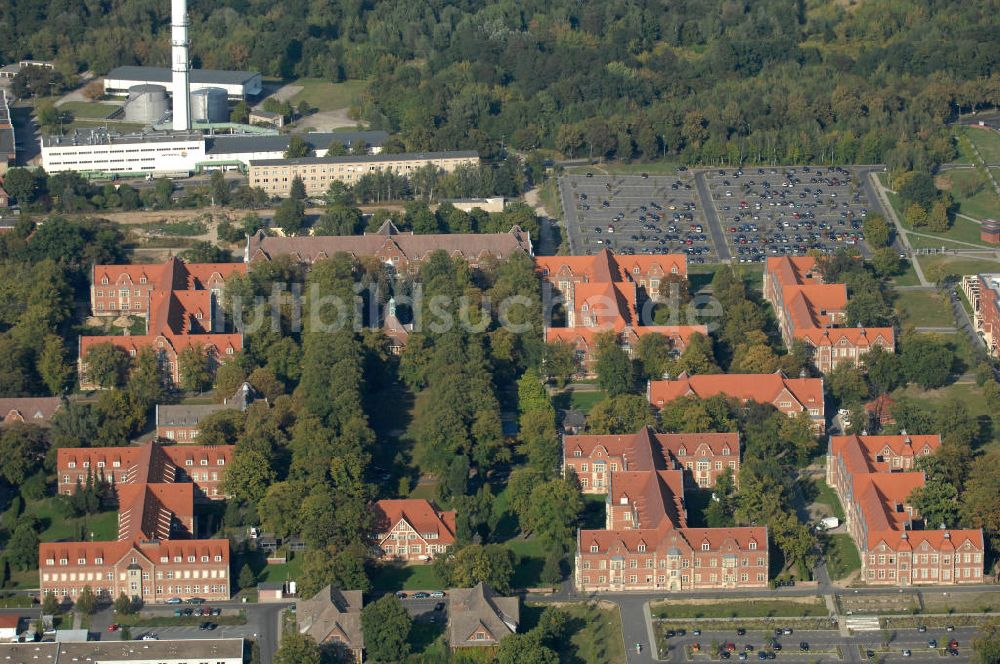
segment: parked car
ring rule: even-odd
[[[183,616],[183,610],[179,608],[176,608],[173,613],[174,617],[179,617]]]
[[[181,604],[182,602],[181,598],[175,597],[171,597],[173,598],[169,598],[166,602],[168,604]]]
[[[430,594],[425,592],[417,592],[412,595],[412,599],[426,599],[430,598]]]
[[[928,645],[928,649],[935,649],[939,646],[936,639],[931,639],[927,641]]]
[[[800,651],[807,652],[808,652],[810,648],[808,642],[802,641],[804,642],[800,642]]]
[[[154,633],[149,633],[142,636],[140,640],[147,641],[153,641],[158,640],[158,636]]]
[[[120,626],[115,623],[113,623],[108,626],[108,632],[116,632],[119,630]]]
[[[912,653],[910,649],[902,649],[901,653],[903,657],[911,657]]]
[[[443,611],[445,607],[445,603],[443,602],[439,602],[435,604],[434,609],[436,611]]]
[[[199,605],[204,604],[206,600],[203,598],[195,597],[187,599],[189,600],[186,601],[191,604]]]
[[[430,597],[433,598],[442,598],[446,596],[445,592],[441,591],[435,591],[430,593]]]
[[[216,607],[211,609],[211,615],[213,616],[220,616],[223,609]],[[292,610],[294,614],[294,610],[295,608],[293,605]]]
[[[402,599],[404,599],[408,597],[407,593],[406,593],[402,591],[397,591],[395,594],[397,598]]]

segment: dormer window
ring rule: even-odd
[[[749,543],[749,549],[752,550],[756,550],[757,546],[757,545],[756,541],[752,540]]]
[[[100,565],[103,564],[103,558],[101,557],[96,557],[94,561],[95,566],[96,565]]]
[[[589,309],[588,305],[586,303],[582,305],[581,309],[583,312],[587,312]]]
[[[82,465],[84,469],[85,468],[89,468],[90,464],[89,461],[84,461]]]
[[[707,542],[703,542],[701,546],[701,550],[704,551],[709,551],[710,549],[710,544]]]
[[[596,545],[591,545],[590,550],[591,553],[597,553],[598,551],[598,546]]]
[[[121,463],[120,460],[116,460],[114,461],[113,462],[113,467],[117,468],[120,467]]]
[[[86,558],[79,558],[77,564],[80,565],[86,565]]]
[[[635,274],[639,274],[640,272],[640,270],[638,266],[637,266],[633,268],[633,273]]]
[[[640,552],[642,553],[646,551],[646,545],[644,544],[639,544],[638,547],[638,552]]]
[[[221,555],[217,555],[214,557],[214,561],[217,562],[221,562],[222,560],[222,559]]]
[[[74,461],[70,461],[68,464],[68,468],[73,469],[77,468],[76,467],[76,462]]]
[[[208,460],[204,458],[200,460],[200,465],[205,466],[209,465],[208,464]]]
[[[169,562],[169,557],[167,556],[161,556],[160,561],[160,563],[164,564]]]
[[[574,457],[580,457],[582,456],[582,452],[579,450],[575,450],[573,454]]]
[[[209,562],[209,556],[205,555],[203,556],[201,556],[201,562]]]
[[[194,555],[189,555],[187,559],[187,562],[192,563],[196,562],[196,559]]]
[[[182,561],[182,557],[178,555],[176,555],[175,557],[174,555],[173,562],[176,563],[181,563]]]
[[[686,449],[683,447],[682,447],[678,449],[678,456],[686,456]]]
[[[722,455],[725,456],[729,456],[730,454],[731,453],[729,448],[728,447],[724,447],[722,450]]]
[[[620,499],[620,504],[623,505],[627,505],[629,501],[627,495],[622,495]]]

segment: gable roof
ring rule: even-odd
[[[852,474],[860,473],[887,472],[892,469],[883,452],[888,451],[892,456],[905,457],[915,457],[936,451],[941,445],[940,435],[902,435],[864,435],[830,436],[830,450],[832,455],[842,457],[846,468]]]
[[[520,618],[520,605],[518,597],[499,597],[488,587],[481,582],[472,588],[453,588],[448,591],[450,598],[448,616],[449,643],[453,647],[491,645],[498,642],[507,635],[516,633]],[[493,641],[486,642],[471,640],[478,628],[483,628],[493,637]]]
[[[362,592],[358,590],[341,590],[328,585],[311,598],[297,601],[296,615],[300,632],[314,638],[320,644],[337,641],[352,649],[364,649],[364,635],[361,623],[361,611],[363,604]]]
[[[704,399],[721,394],[726,396],[768,404],[773,403],[786,391],[803,409],[818,408],[822,416],[824,407],[823,392],[823,378],[787,378],[780,371],[772,374],[705,374],[689,375],[683,372],[675,379],[650,382],[648,388],[649,401],[655,406],[660,406],[680,397],[691,395]]]
[[[54,413],[61,407],[62,401],[61,397],[14,397],[10,398],[0,398],[0,424],[11,424],[15,422],[20,422],[40,424],[47,424]]]
[[[401,520],[405,520],[418,534],[433,533],[437,535],[437,543],[448,544],[455,542],[456,524],[456,511],[439,511],[429,501],[422,499],[387,499],[377,501],[374,505],[376,523],[374,527],[376,533],[386,533]]]
[[[593,256],[535,256],[536,270],[550,280],[555,280],[559,276],[573,277],[587,281],[612,281],[616,282],[631,281],[637,267],[640,274],[666,275],[670,274],[687,275],[687,256],[682,254],[626,255],[615,255],[606,247]]]

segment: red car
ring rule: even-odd
[[[117,624],[112,623],[108,627],[108,631],[111,632],[116,632],[119,630],[120,626]]]
[[[724,649],[729,652],[735,652],[736,650],[736,645],[733,643],[727,643],[724,645]]]

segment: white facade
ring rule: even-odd
[[[64,137],[60,142],[44,141],[41,149],[43,167],[47,173],[66,171],[118,173],[189,174],[205,156],[205,138],[195,134],[186,134],[167,139],[145,140],[138,137],[131,141],[123,137],[104,143],[80,141],[75,145]]]
[[[171,86],[173,78],[171,69],[157,68],[122,67],[118,70],[125,70],[128,76],[117,76],[114,69],[104,80],[104,90],[107,95],[125,95],[132,86],[144,84],[153,84]],[[260,95],[263,89],[261,74],[252,74],[243,82],[224,80],[211,76],[208,80],[202,80],[201,70],[193,69],[189,71],[189,84],[191,92],[205,88],[224,88],[230,100],[239,100]]]
[[[242,638],[226,638],[221,639],[151,640],[60,643],[47,642],[35,643],[0,644],[0,660],[8,664],[38,664],[42,662],[57,664],[64,662],[86,662],[93,664],[243,664],[244,643]]]

